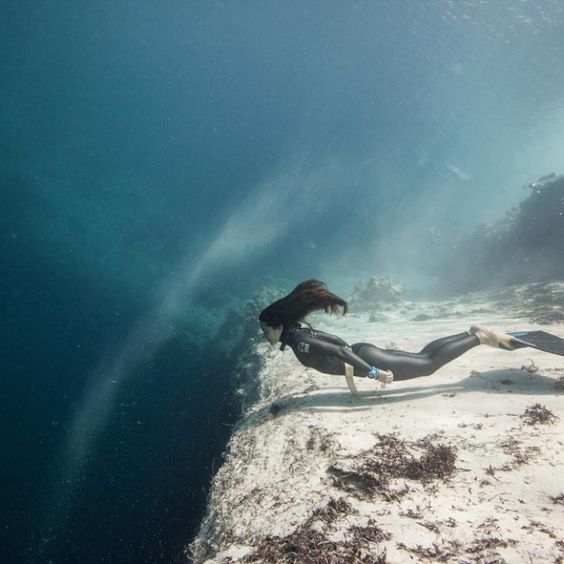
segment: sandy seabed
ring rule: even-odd
[[[564,357],[528,348],[509,352],[480,345],[429,376],[395,383],[385,388],[370,380],[355,377],[359,397],[350,396],[344,377],[325,375],[302,366],[289,348],[284,353],[258,340],[255,353],[262,357],[262,367],[255,380],[259,399],[246,410],[228,445],[224,463],[213,478],[207,513],[190,548],[194,561],[211,563],[246,562],[564,562]],[[564,338],[564,323],[537,324],[535,314],[505,296],[503,305],[490,293],[477,293],[442,302],[405,302],[395,311],[385,312],[379,322],[369,322],[369,312],[339,317],[315,316],[311,325],[344,338],[349,343],[367,341],[384,347],[416,352],[431,340],[468,329],[473,322],[504,330],[543,329]],[[545,306],[552,312],[557,299]]]

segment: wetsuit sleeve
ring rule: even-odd
[[[310,354],[333,356],[354,367],[354,374],[358,376],[366,376],[372,367],[361,358],[353,352],[351,348],[347,345],[340,345],[331,343],[317,336],[301,333],[299,337],[299,342],[308,345],[307,350]],[[335,339],[341,340],[337,336]]]

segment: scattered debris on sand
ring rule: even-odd
[[[462,547],[460,542],[456,541],[447,541],[440,544],[436,542],[431,545],[431,547],[424,547],[419,544],[413,547],[409,547],[404,543],[397,543],[397,548],[404,550],[417,557],[418,561],[448,562],[449,559],[454,558],[459,554]]]
[[[529,361],[529,364],[521,366],[521,370],[526,371],[530,373],[534,373],[538,372],[538,368],[534,362],[535,361]]]
[[[268,536],[241,562],[261,562],[267,564],[292,564],[296,563],[311,564],[386,564],[386,551],[382,550],[376,555],[370,545],[377,545],[383,541],[391,539],[391,535],[380,528],[373,519],[369,519],[365,526],[353,525],[347,529],[344,540],[331,540],[328,535],[331,531],[331,525],[337,520],[353,512],[352,506],[345,499],[341,498],[337,500],[331,499],[325,507],[316,510],[306,522],[298,527],[290,534],[284,537],[276,536]],[[320,531],[319,522],[324,524]]]
[[[537,403],[526,409],[524,414],[520,416],[524,423],[528,425],[545,424],[551,424],[555,422],[559,418],[553,414],[550,410],[538,403]]]
[[[411,490],[406,483],[399,489],[391,488],[391,480],[399,478],[418,481],[426,485],[433,480],[447,478],[455,472],[456,448],[442,443],[435,444],[436,436],[428,436],[411,444],[394,434],[376,434],[377,443],[371,448],[348,458],[353,461],[353,468],[346,468],[346,462],[342,461],[345,467],[330,466],[327,471],[332,477],[335,486],[361,499],[370,499],[377,494],[388,501],[399,499]],[[413,450],[423,451],[419,457],[412,455]]]

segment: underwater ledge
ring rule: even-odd
[[[325,375],[301,365],[290,350],[283,353],[258,340],[240,365],[247,370],[247,384],[237,392],[253,398],[231,436],[220,468],[212,479],[205,516],[197,534],[186,550],[186,558],[196,563],[269,562],[407,562],[415,560],[451,562],[556,560],[564,555],[564,485],[556,470],[564,465],[564,358],[529,348],[509,352],[482,346],[472,349],[431,376],[398,382],[382,389],[376,382],[355,377],[359,397],[350,396],[344,377]],[[350,342],[369,341],[384,347],[416,351],[433,339],[465,330],[476,322],[508,331],[542,328],[564,338],[563,321],[552,315],[564,292],[564,283],[554,283],[468,294],[441,301],[405,302],[371,322],[369,312],[352,314],[342,318],[326,317],[313,325]],[[525,299],[535,291],[538,299]]]

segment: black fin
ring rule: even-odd
[[[508,332],[507,334],[512,336],[516,341],[524,346],[535,348],[543,351],[564,356],[564,339],[543,331],[517,331],[515,332]]]

